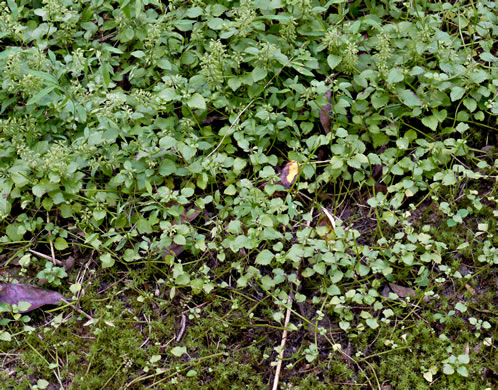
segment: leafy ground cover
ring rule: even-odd
[[[0,303],[1,388],[34,389],[256,388],[307,389],[490,389],[496,387],[497,196],[498,22],[496,2],[481,0],[467,2],[304,0],[209,1],[9,0],[0,4],[0,297],[22,289],[8,290],[13,282],[41,286],[65,296],[63,305],[30,311],[29,302]]]

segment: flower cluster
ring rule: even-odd
[[[232,11],[238,17],[234,22],[234,26],[237,30],[237,34],[240,38],[244,38],[252,32],[253,28],[253,23],[256,17],[256,13],[252,6],[252,2],[246,1],[248,0],[243,0],[240,7]]]
[[[219,89],[223,83],[224,79],[224,73],[226,65],[226,48],[220,40],[211,40],[207,49],[201,60],[201,73],[207,80],[211,87],[215,89]]]
[[[358,57],[357,52],[358,54],[358,48],[357,44],[349,40],[347,41],[346,42],[346,47],[345,54],[343,59],[344,69],[345,67],[344,72],[347,74],[352,74],[356,69],[356,64],[357,66],[359,60]]]
[[[342,42],[341,38],[341,34],[337,28],[334,27],[330,29],[325,33],[325,37],[322,40],[322,42],[328,50],[328,51],[333,53],[337,52]]]
[[[387,35],[384,31],[383,33],[379,34],[378,39],[377,47],[375,48],[379,51],[375,54],[375,58],[377,61],[377,67],[382,75],[385,77],[389,70],[388,61],[392,55],[392,51],[389,37]]]

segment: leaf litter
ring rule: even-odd
[[[30,285],[19,283],[0,283],[0,303],[6,303],[10,305],[17,305],[21,302],[27,302],[31,305],[28,309],[20,311],[22,313],[30,312],[46,305],[57,305],[64,300],[63,296],[57,292]]]

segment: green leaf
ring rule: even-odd
[[[94,218],[96,221],[100,221],[104,219],[105,218],[107,214],[105,210],[94,210],[92,214]]]
[[[14,183],[15,183],[16,187],[20,188],[31,182],[30,178],[28,176],[27,177],[25,172],[14,172],[11,174],[11,178]]]
[[[228,26],[229,22],[223,19],[219,18],[211,18],[208,22],[208,27],[213,30],[220,30],[224,28],[224,26]]]
[[[189,284],[190,282],[190,278],[189,274],[185,273],[182,273],[175,278],[175,280],[178,285],[182,285],[185,286]]]
[[[453,102],[462,98],[465,92],[465,88],[459,87],[460,86],[456,86],[451,89],[450,97],[452,102]]]
[[[399,91],[399,96],[402,102],[409,107],[413,107],[422,106],[422,103],[418,96],[412,91],[407,89],[406,89]]]
[[[467,306],[464,304],[460,302],[459,302],[455,305],[455,309],[463,313],[467,311]]]
[[[469,373],[466,367],[464,366],[459,366],[457,369],[457,373],[462,376],[464,377],[468,377],[469,375]]]
[[[205,110],[206,108],[206,103],[204,97],[198,93],[194,93],[187,102],[187,105],[191,108]]]
[[[29,308],[33,305],[29,302],[25,301],[19,301],[17,304],[18,309],[20,312],[24,312],[29,310]]]
[[[142,217],[137,222],[137,226],[136,224],[137,229],[140,234],[151,234],[153,231],[151,224],[148,220]]]
[[[29,105],[36,104],[34,103],[39,103],[40,100],[51,92],[57,87],[55,86],[48,86],[40,91],[29,99],[26,104]]]
[[[365,320],[367,324],[371,329],[375,329],[379,327],[379,325],[377,321],[377,319],[373,318],[369,318]]]
[[[42,80],[47,81],[47,82],[55,85],[56,86],[58,85],[58,81],[55,77],[48,73],[34,70],[30,69],[29,68],[27,72],[33,75]]]
[[[231,184],[224,190],[224,194],[229,195],[235,195],[237,191],[234,185],[232,184]]]
[[[23,239],[25,232],[25,228],[20,225],[16,223],[12,223],[14,224],[9,224],[5,230],[8,237],[11,241],[19,241]]]
[[[389,101],[389,96],[385,93],[378,91],[371,96],[371,101],[374,108],[377,109],[386,105]]]
[[[326,267],[325,263],[321,262],[314,265],[313,268],[317,274],[322,275],[324,275],[326,271]]]
[[[438,125],[438,121],[436,117],[432,115],[430,116],[429,116],[422,118],[422,123],[434,131],[437,129]]]
[[[159,174],[162,176],[168,176],[172,174],[177,173],[176,172],[178,168],[175,162],[169,159],[164,159],[161,164],[159,168]]]
[[[251,73],[252,78],[254,82],[257,82],[263,79],[267,76],[267,71],[265,68],[255,67]]]
[[[35,196],[41,198],[46,192],[46,190],[44,186],[40,185],[37,184],[32,187],[32,191]]]
[[[170,101],[175,100],[178,96],[175,89],[173,88],[166,88],[162,90],[161,91],[158,95],[158,96],[166,101]]]
[[[404,76],[402,70],[399,68],[392,68],[389,72],[387,79],[388,84],[394,84],[400,82],[404,80]]]
[[[477,104],[475,100],[471,98],[467,98],[463,100],[463,103],[467,109],[471,112],[475,111],[476,107],[477,109]]]
[[[65,239],[61,237],[57,237],[57,238],[54,243],[54,247],[58,250],[60,251],[64,250],[68,248],[68,244]]]
[[[144,51],[138,50],[136,51],[134,51],[129,54],[133,56],[133,57],[140,58],[145,57],[146,53]]]
[[[187,353],[187,351],[186,347],[181,347],[177,346],[177,347],[172,348],[170,352],[171,352],[171,354],[177,357],[179,357]]]
[[[268,10],[272,10],[284,7],[283,3],[282,5],[282,0],[255,0],[254,3],[254,7],[258,9]]]
[[[470,358],[469,354],[460,354],[462,355],[458,355],[457,359],[459,364],[469,364],[470,362]]]
[[[14,19],[17,19],[18,17],[18,8],[16,2],[17,1],[11,0],[7,0],[7,3]]]
[[[266,249],[265,249],[258,254],[255,261],[256,264],[265,265],[269,265],[274,257],[274,254],[270,251]]]
[[[176,234],[173,240],[175,244],[180,245],[186,245],[186,240],[184,236],[180,234]]]
[[[456,128],[457,131],[462,134],[467,130],[470,128],[468,124],[462,122],[458,124]]]
[[[114,260],[109,253],[106,253],[102,255],[101,254],[100,259],[103,268],[108,268],[113,266],[114,264]]]
[[[4,341],[9,342],[12,340],[11,334],[9,332],[5,331],[1,331],[0,334],[0,341]]]
[[[470,78],[469,76],[470,81],[478,85],[482,84],[485,80],[489,79],[489,76],[488,72],[487,72],[482,69],[478,69],[470,72]]]
[[[342,294],[340,289],[337,285],[333,284],[334,285],[329,286],[327,290],[327,294],[333,296]]]
[[[456,183],[456,179],[455,174],[451,171],[447,171],[447,173],[443,175],[442,181],[441,181],[443,185],[448,186],[455,185]]]
[[[454,374],[455,371],[452,365],[448,364],[444,364],[443,369],[443,373],[447,375],[451,375]]]
[[[333,69],[341,63],[342,59],[342,57],[341,56],[333,55],[329,55],[327,58],[327,62],[330,68]]]
[[[228,86],[234,91],[235,91],[240,87],[242,83],[240,78],[238,77],[232,77],[228,79]]]

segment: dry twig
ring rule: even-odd
[[[278,390],[278,385],[281,368],[282,367],[284,351],[286,343],[288,331],[287,329],[288,323],[289,325],[291,310],[292,298],[289,294],[287,303],[288,305],[284,325],[284,330],[282,336],[282,338],[278,360],[274,381],[272,390]]]

